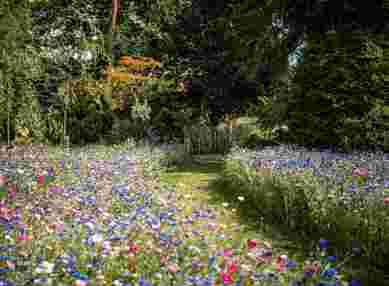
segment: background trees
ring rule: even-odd
[[[317,106],[326,107],[329,115],[343,114],[345,118],[363,116],[375,108],[376,104],[365,100],[366,94],[377,102],[386,98],[386,38],[382,36],[388,27],[387,20],[388,14],[381,0],[366,5],[358,1],[348,0],[341,5],[338,1],[292,1],[276,0],[261,2],[250,0],[241,1],[229,0],[208,1],[198,0],[119,1],[118,28],[114,34],[111,28],[112,4],[111,0],[67,1],[36,1],[24,6],[24,14],[30,9],[32,14],[19,22],[30,21],[26,29],[17,36],[10,32],[12,28],[4,26],[4,50],[12,49],[10,42],[23,42],[30,37],[31,49],[37,55],[33,58],[42,62],[38,66],[45,70],[32,83],[36,93],[40,93],[41,101],[47,101],[50,97],[59,110],[64,106],[60,96],[55,96],[59,85],[67,79],[102,79],[104,66],[124,54],[140,53],[146,56],[152,56],[163,62],[163,77],[177,81],[184,80],[191,104],[203,107],[210,112],[212,124],[216,124],[224,113],[247,112],[249,106],[250,110],[270,126],[287,119],[296,128],[292,133],[299,137],[298,128],[303,129],[306,118],[316,117],[320,128],[314,124],[311,128],[328,130],[328,125],[324,124],[322,112],[315,115],[306,108],[302,111],[300,102],[316,102]],[[325,38],[326,32],[332,31],[339,35],[355,32],[368,35],[363,39],[339,38],[344,48],[339,48],[338,42]],[[365,53],[365,43],[368,55],[372,47],[383,53],[368,60],[363,58],[357,63],[352,63],[347,59],[354,57],[355,53]],[[291,70],[288,59],[303,42],[306,46],[299,52],[304,60]],[[347,81],[356,74],[363,74],[363,83],[348,86],[346,91],[340,79]],[[341,137],[335,127],[340,119],[333,122],[331,136],[324,132],[318,142],[330,137]],[[320,88],[307,81],[307,75],[321,82]],[[344,110],[360,108],[360,113],[356,114]],[[319,48],[322,40],[327,43],[325,49]],[[46,102],[43,110],[48,112],[50,103]],[[13,4],[8,3],[4,8],[22,4]],[[370,11],[372,16],[366,17],[366,11]],[[3,16],[3,21],[8,21],[9,16]],[[353,102],[347,106],[342,102]]]

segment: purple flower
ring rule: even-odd
[[[48,175],[49,177],[53,177],[54,176],[54,172],[52,167],[49,167],[48,170]]]
[[[329,256],[326,258],[330,261],[335,261],[336,260],[336,256]]]
[[[286,267],[288,268],[292,268],[296,266],[296,263],[294,261],[290,260],[288,260]]]
[[[348,285],[349,286],[360,286],[360,284],[356,279],[355,281],[354,279],[350,281]]]
[[[65,164],[64,160],[60,160],[59,163],[61,170],[63,170],[65,165]]]
[[[319,246],[321,250],[322,250],[326,249],[328,245],[328,241],[324,239],[320,239],[319,242]]]
[[[145,281],[145,280],[143,276],[141,276],[138,283],[139,283],[140,286],[151,286],[153,285],[149,283]]]
[[[321,273],[321,276],[324,277],[332,278],[333,277],[337,274],[337,272],[335,268],[330,268]]]

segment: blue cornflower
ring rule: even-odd
[[[329,256],[326,258],[330,261],[335,261],[336,260],[336,256]]]
[[[296,266],[296,263],[294,261],[290,260],[288,260],[286,267],[288,268],[292,268]]]
[[[333,277],[337,274],[337,272],[335,268],[330,268],[321,273],[321,276],[324,277],[332,278]]]
[[[73,272],[72,275],[73,277],[81,280],[86,280],[86,277],[79,272]]]
[[[319,242],[319,246],[321,250],[326,249],[328,245],[328,241],[324,239],[320,239]]]
[[[356,188],[354,184],[353,184],[347,188],[347,192],[354,193],[356,192]]]
[[[304,272],[304,276],[307,277],[311,277],[313,274],[313,272]]]
[[[348,286],[360,286],[360,283],[356,280],[352,279],[354,280],[351,280],[348,284]]]
[[[0,280],[0,286],[13,286],[16,285],[11,282],[7,280],[2,280],[4,279]]]
[[[152,284],[145,281],[144,277],[142,275],[139,280],[139,285],[142,286],[152,286]]]
[[[209,256],[208,261],[208,268],[211,268],[215,260],[215,257],[213,256]]]
[[[13,270],[9,268],[0,268],[0,274],[10,272]]]
[[[49,177],[53,177],[54,176],[54,172],[53,167],[50,166],[47,171],[48,171],[48,175]]]

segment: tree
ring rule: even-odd
[[[354,33],[346,34],[328,33],[324,39],[322,35],[311,35],[307,40],[304,55],[304,61],[298,66],[293,80],[294,86],[292,94],[289,98],[287,110],[283,121],[288,125],[296,143],[305,145],[332,144],[343,147],[350,143],[355,147],[359,145],[384,145],[384,139],[383,134],[389,123],[387,111],[374,112],[374,119],[370,114],[379,107],[388,106],[388,84],[389,80],[388,65],[388,37],[384,35],[377,35],[369,33]]]
[[[1,2],[0,6],[3,13],[0,16],[0,51],[1,55],[0,64],[0,84],[1,88],[0,93],[1,109],[0,113],[1,135],[7,134],[8,145],[15,134],[15,128],[19,128],[26,127],[38,137],[42,137],[41,131],[44,129],[40,125],[39,108],[36,94],[32,88],[32,82],[38,78],[42,72],[40,68],[41,64],[38,52],[32,45],[31,28],[31,18],[29,5],[24,1],[6,1]]]

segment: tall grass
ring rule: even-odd
[[[188,126],[184,128],[184,140],[185,152],[188,154],[195,155],[215,153],[222,154],[227,154],[233,146],[239,145],[241,142],[241,138],[249,133],[249,127],[245,125],[237,126],[222,124],[216,127],[205,124],[198,124],[196,125]]]

